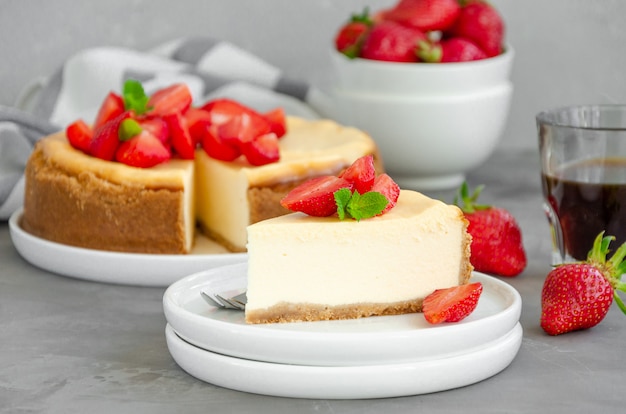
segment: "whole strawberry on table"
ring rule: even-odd
[[[552,270],[545,279],[541,296],[542,311],[540,321],[541,326],[548,335],[557,335],[577,330],[588,329],[600,323],[607,314],[613,301],[617,303],[618,307],[626,314],[626,306],[617,291],[626,292],[626,283],[621,281],[621,277],[626,271],[626,243],[620,246],[608,261],[609,244],[616,238],[612,236],[605,236],[603,231],[596,238],[586,261],[561,265]]]
[[[502,17],[492,4],[484,0],[400,0],[392,8],[379,11],[370,16],[368,8],[362,13],[353,15],[338,31],[335,37],[335,48],[350,58],[358,58],[394,62],[416,62],[439,63],[460,62],[484,59],[496,56],[504,51],[505,25]]]
[[[469,223],[468,231],[472,237],[471,250],[471,263],[477,271],[502,276],[516,276],[524,270],[527,264],[527,258],[523,244],[521,228],[512,214],[503,208],[481,204],[476,202],[484,187],[479,185],[471,195],[467,183],[463,183],[455,200],[455,204],[459,205]]]

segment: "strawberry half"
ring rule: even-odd
[[[122,114],[125,110],[124,102],[122,97],[114,92],[110,92],[106,97],[102,103],[100,107],[97,115],[93,125],[93,130],[97,129],[109,121]]]
[[[251,165],[258,166],[278,161],[280,157],[278,138],[275,133],[272,132],[259,136],[252,140],[245,143],[241,146],[241,151]]]
[[[170,147],[170,137],[169,128],[167,124],[163,118],[157,117],[151,117],[147,118],[136,119],[137,121],[142,128],[148,130],[168,148]]]
[[[66,129],[66,134],[69,142],[73,147],[82,151],[86,153],[89,153],[91,143],[93,136],[93,131],[89,125],[81,119],[80,119],[70,124]]]
[[[241,155],[241,151],[239,146],[230,144],[225,142],[220,138],[217,125],[210,125],[205,122],[197,124],[194,130],[200,140],[201,145],[205,152],[212,158],[223,161],[233,161]]]
[[[170,134],[171,144],[175,151],[181,158],[190,160],[195,158],[195,142],[192,138],[183,116],[180,112],[174,112],[163,116],[163,119],[166,123]]]
[[[333,215],[337,211],[337,207],[334,196],[335,192],[343,188],[347,188],[352,190],[352,184],[345,179],[334,176],[322,176],[307,181],[290,191],[280,202],[282,206],[290,210],[302,212],[312,216],[321,217],[325,217]]]
[[[117,148],[120,142],[119,137],[119,126],[123,120],[131,117],[131,112],[127,111],[107,122],[100,127],[94,130],[93,137],[90,145],[89,152],[92,156],[105,160],[110,161],[114,159]]]
[[[192,97],[191,92],[186,84],[179,83],[159,90],[150,96],[147,105],[150,114],[154,115],[163,116],[175,113],[184,113],[190,108],[192,101]]]
[[[371,154],[360,158],[353,162],[340,176],[353,184],[354,189],[361,194],[371,190],[375,180],[376,174],[373,157]]]
[[[115,159],[119,162],[131,166],[143,168],[149,168],[161,163],[170,159],[170,153],[160,140],[147,130],[143,130],[142,132],[126,141],[122,142],[116,150]]]
[[[603,237],[603,232],[597,236],[585,262],[571,263],[558,266],[549,273],[544,282],[541,297],[542,310],[540,324],[544,331],[550,335],[557,335],[577,330],[590,328],[601,322],[607,314],[614,298],[622,312],[626,314],[626,306],[616,291],[626,292],[626,283],[621,281],[621,275],[626,273],[626,263],[623,259],[626,255],[626,243],[621,246],[607,262],[606,258],[609,245],[616,237],[610,236]]]
[[[507,210],[487,205],[480,205],[475,203],[484,187],[480,186],[470,196],[467,183],[463,183],[459,191],[455,204],[460,200],[462,203],[460,207],[469,223],[468,231],[472,237],[471,248],[471,263],[477,271],[503,276],[516,276],[526,268],[527,260],[523,244],[521,230],[516,220]]]
[[[422,311],[426,320],[432,324],[437,324],[445,322],[457,322],[462,320],[472,313],[475,309],[478,303],[483,287],[480,282],[476,282],[449,288],[436,290],[424,299]]]
[[[265,119],[267,120],[270,126],[270,131],[276,134],[277,138],[281,138],[285,135],[287,130],[286,117],[285,113],[283,108],[278,107],[264,114]]]
[[[371,191],[379,192],[384,195],[388,199],[388,203],[384,210],[380,213],[381,215],[385,213],[394,207],[397,203],[400,193],[400,188],[398,184],[387,174],[384,173],[377,176],[371,189]]]

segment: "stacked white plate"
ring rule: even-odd
[[[180,367],[194,377],[219,386],[242,391],[275,396],[322,399],[356,399],[393,397],[436,392],[472,384],[493,376],[507,367],[516,356],[522,341],[522,329],[520,324],[521,298],[516,290],[501,280],[475,272],[471,281],[482,281],[484,290],[475,311],[460,323],[429,325],[421,314],[376,317],[351,320],[279,324],[249,325],[244,322],[244,312],[217,308],[205,303],[200,294],[201,290],[231,293],[246,288],[247,264],[241,263],[209,270],[186,277],[171,285],[164,294],[164,310],[167,321],[166,338],[170,353]]]

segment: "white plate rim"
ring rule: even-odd
[[[365,399],[399,397],[443,391],[473,384],[496,375],[510,365],[519,351],[524,334],[519,321],[509,332],[478,349],[465,353],[433,360],[379,365],[328,367],[281,364],[241,359],[204,350],[188,343],[178,336],[168,323],[165,330],[166,342],[172,358],[188,374],[200,380],[222,387],[250,393],[283,397],[319,399]]]
[[[9,226],[11,238],[18,253],[27,261],[33,265],[53,273],[78,279],[99,282],[125,285],[159,287],[166,287],[182,278],[199,271],[241,262],[247,260],[247,253],[201,254],[178,255],[126,253],[89,249],[66,245],[46,240],[33,235],[21,228],[20,224],[23,208],[18,208],[9,219]]]
[[[326,332],[316,329],[318,322],[307,323],[312,328],[310,332],[301,329],[289,330],[289,324],[248,325],[244,323],[235,323],[217,318],[213,319],[186,309],[183,302],[190,297],[202,303],[199,292],[211,277],[223,277],[231,286],[241,283],[247,263],[240,263],[190,275],[171,285],[165,292],[163,298],[164,313],[168,323],[176,333],[186,341],[200,348],[240,358],[279,363],[335,366],[411,361],[449,354],[461,353],[480,346],[506,333],[520,320],[522,297],[511,285],[494,277],[474,272],[472,278],[484,282],[483,296],[493,294],[507,295],[508,306],[495,314],[473,319],[472,315],[460,323],[431,326],[424,330],[408,329],[381,332]],[[411,318],[423,318],[422,314],[375,317],[377,321],[405,321]],[[353,322],[361,324],[375,320],[364,318]],[[323,324],[335,323],[348,324],[352,321],[330,321]],[[214,310],[225,315],[238,311]],[[300,323],[297,328],[305,327]]]

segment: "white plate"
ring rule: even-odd
[[[100,282],[129,285],[165,287],[188,275],[204,270],[244,261],[248,258],[246,253],[227,253],[221,246],[202,236],[196,236],[196,245],[189,255],[140,254],[112,252],[80,248],[48,241],[32,235],[22,229],[20,225],[21,209],[12,214],[9,221],[10,233],[15,247],[22,257],[33,265],[54,273],[75,278]]]
[[[355,399],[384,398],[423,394],[447,390],[473,384],[499,373],[513,361],[520,347],[522,339],[522,327],[518,322],[511,330],[499,338],[472,351],[443,358],[403,363],[365,366],[327,367],[280,364],[240,359],[211,352],[194,346],[181,339],[170,326],[166,326],[166,338],[169,351],[178,365],[189,374],[201,380],[223,387],[251,393],[285,397],[321,399]]]
[[[519,320],[521,309],[521,298],[518,292],[508,284],[493,277],[474,272],[471,280],[483,282],[483,291],[476,310],[460,323],[435,325],[428,324],[421,313],[392,316],[383,316],[349,320],[296,323],[251,325],[244,323],[244,312],[214,308],[207,304],[200,296],[200,290],[230,291],[245,288],[247,263],[241,263],[191,275],[171,285],[164,294],[164,312],[168,322],[180,337],[198,347],[218,353],[236,357],[268,362],[319,366],[366,365],[424,360],[451,354],[466,352],[498,338],[511,330]]]

